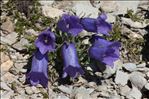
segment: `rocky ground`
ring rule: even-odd
[[[43,16],[50,18],[60,17],[64,12],[74,12],[81,17],[82,16],[87,16],[91,17],[96,18],[100,10],[107,12],[108,18],[108,22],[114,24],[118,22],[119,24],[116,28],[120,28],[120,37],[122,37],[117,39],[122,42],[121,55],[121,59],[115,62],[114,68],[104,67],[100,67],[100,72],[96,72],[90,75],[79,77],[74,81],[70,83],[59,83],[59,80],[51,80],[55,78],[50,77],[48,90],[43,88],[39,85],[35,87],[33,86],[31,87],[25,83],[25,75],[29,62],[30,55],[27,53],[25,53],[26,48],[25,45],[29,45],[31,43],[24,36],[20,36],[18,31],[16,31],[16,24],[18,20],[11,20],[14,18],[8,14],[6,8],[3,8],[1,19],[3,20],[1,26],[0,52],[1,58],[0,65],[1,63],[1,85],[0,89],[1,93],[1,99],[56,99],[149,99],[149,49],[148,45],[149,41],[149,1],[125,1],[121,2],[115,1],[102,1],[100,2],[95,0],[87,1],[53,1],[55,0],[47,1],[41,0],[40,2]],[[33,35],[37,35],[38,30],[31,28],[25,30],[25,33]],[[42,28],[39,23],[36,24],[37,27]],[[3,5],[7,3],[7,1],[3,1]],[[117,15],[120,18],[117,22]],[[128,13],[128,9],[130,9],[134,12],[129,11]]]

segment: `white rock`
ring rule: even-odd
[[[112,23],[114,23],[116,20],[116,16],[113,15],[109,13],[107,13],[107,20],[105,21]]]
[[[146,63],[143,63],[139,64],[136,66],[140,68],[141,67],[145,67],[146,65]]]
[[[70,99],[68,97],[62,94],[60,94],[54,99]]]
[[[53,18],[61,16],[64,12],[56,8],[55,8],[48,6],[42,6],[42,12],[44,16],[51,18]]]
[[[129,79],[133,86],[134,86],[140,90],[142,89],[147,82],[147,80],[143,77],[141,73],[137,72],[134,72],[130,74]]]
[[[33,29],[27,29],[29,30],[25,30],[26,33],[30,35],[33,35],[38,36],[40,34]]]
[[[77,16],[82,17],[83,16],[87,17],[88,16],[92,18],[97,18],[98,16],[98,12],[99,12],[98,8],[93,7],[89,1],[74,1],[75,4],[74,5],[72,8],[72,10],[74,10],[75,11]]]
[[[120,93],[121,95],[126,96],[129,92],[131,90],[126,84],[124,87],[120,87]]]
[[[121,14],[126,14],[127,12],[127,10],[132,9],[135,13],[137,10],[137,6],[138,8],[139,1],[129,1],[129,4],[128,1],[100,1],[101,3],[100,2],[100,7],[106,12],[114,12],[112,13],[116,15]]]
[[[16,42],[17,38],[17,33],[13,32],[4,37],[2,35],[0,40],[2,43],[3,44],[7,44],[11,45]]]
[[[8,72],[1,77],[1,81],[5,82],[6,83],[12,83],[12,82],[17,80],[18,77]]]
[[[2,94],[4,95],[1,95],[1,99],[12,99],[10,98],[14,95],[14,91],[8,91]]]
[[[29,95],[33,94],[33,92],[31,88],[32,87],[25,87],[25,92]]]
[[[23,38],[21,40],[13,45],[14,48],[18,50],[22,50],[26,48],[23,46],[28,45],[29,45],[29,43],[27,39]]]
[[[121,18],[123,24],[129,25],[130,27],[135,28],[144,28],[148,25],[144,22],[142,23],[136,21],[136,22],[133,21],[129,18],[123,18],[125,17]]]
[[[45,6],[48,5],[49,6],[53,4],[54,2],[54,0],[49,0],[51,1],[45,0],[39,0],[39,4],[40,2],[41,6]]]
[[[0,82],[0,89],[3,89],[9,91],[11,90],[9,86],[8,88],[8,85],[4,82]]]
[[[112,69],[110,66],[106,66],[106,68],[104,72],[102,73],[104,73],[103,77],[106,78],[110,77],[111,76],[118,70],[122,68],[122,61],[120,60],[118,60],[114,62],[114,67]]]
[[[9,70],[13,65],[13,61],[11,60],[7,60],[7,61],[1,64],[1,75],[3,75],[9,71]]]
[[[131,72],[135,70],[137,66],[135,65],[137,64],[131,63],[127,63],[123,64],[123,67],[127,70]]]
[[[72,87],[69,88],[65,86],[61,85],[62,86],[58,86],[58,89],[62,91],[63,92],[68,93],[66,94],[71,94],[72,92]]]
[[[115,82],[117,84],[119,84],[123,86],[126,85],[129,77],[128,78],[128,74],[121,71],[117,71],[116,73]]]
[[[129,99],[133,98],[136,99],[141,99],[142,95],[142,93],[135,87],[133,87],[131,91],[130,91],[126,97]]]

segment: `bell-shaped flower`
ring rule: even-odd
[[[33,86],[37,86],[35,85],[40,84],[44,87],[47,87],[48,85],[48,73],[47,75],[48,69],[48,53],[47,53],[43,55],[38,49],[34,54],[32,60],[32,66],[30,72],[26,75],[27,77],[27,81]]]
[[[44,31],[37,37],[39,38],[35,41],[35,45],[39,50],[42,54],[44,54],[48,52],[54,51],[55,47],[55,37],[54,33],[49,30],[51,29],[48,29]]]
[[[62,56],[64,65],[63,70],[63,78],[67,77],[67,75],[68,75],[73,78],[76,78],[80,73],[80,75],[84,74],[84,72],[81,67],[79,63],[79,62],[76,49],[75,46],[75,44],[73,43],[67,44],[69,43],[64,43],[62,47]]]
[[[58,26],[57,24],[59,30],[62,30],[60,31],[65,32],[72,35],[73,36],[77,36],[83,29],[82,25],[80,24],[80,20],[77,16],[65,14],[64,13],[58,22]]]
[[[107,17],[105,13],[103,13],[99,16],[98,17],[97,19],[91,18],[83,18],[81,19],[81,23],[83,27],[86,31],[91,32],[100,33],[105,35],[109,35],[109,33],[112,29],[112,25],[110,23],[106,22]]]
[[[93,39],[92,41],[92,45],[89,49],[89,54],[90,58],[96,60],[105,64],[113,67],[114,65],[114,60],[115,62],[118,58],[119,60],[119,47],[121,46],[119,42],[115,41],[116,42],[111,42],[104,39],[98,36],[93,36],[92,39]]]

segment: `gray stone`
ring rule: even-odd
[[[128,74],[121,71],[117,71],[116,73],[115,82],[117,84],[119,84],[123,86],[126,85],[129,77],[128,78]]]
[[[143,23],[139,22],[135,21],[137,22],[132,21],[130,18],[123,18],[125,17],[121,18],[123,24],[129,25],[130,27],[135,28],[145,28],[148,24],[147,25],[144,21]]]
[[[32,35],[38,36],[40,34],[33,29],[29,29],[25,31],[27,34]]]
[[[97,90],[100,91],[106,91],[107,89],[107,85],[101,85],[97,87]]]
[[[116,16],[113,15],[109,13],[107,13],[107,22],[114,23],[116,20]]]
[[[59,88],[58,89],[62,91],[63,92],[68,93],[66,94],[71,94],[72,92],[72,87],[70,87],[70,88],[62,85],[57,87]]]
[[[99,1],[101,2],[99,6],[102,8],[100,9],[102,9],[106,12],[113,12],[113,14],[117,15],[122,14],[126,14],[127,12],[127,10],[132,9],[135,13],[137,10],[137,6],[138,8],[139,1],[129,1],[129,4],[128,1]]]
[[[124,96],[125,96],[129,93],[131,89],[126,85],[124,87],[120,87],[120,94]]]
[[[16,76],[8,72],[1,77],[1,81],[5,82],[6,83],[12,83],[12,82],[17,80],[18,76]]]
[[[9,91],[11,90],[10,86],[9,88],[8,85],[4,82],[0,82],[0,89],[1,89]]]
[[[68,97],[62,94],[58,94],[60,95],[57,95],[57,97],[53,99],[70,99]]]
[[[53,4],[54,2],[54,0],[49,0],[51,1],[45,0],[39,0],[39,2],[41,5],[42,6],[49,6]]]
[[[103,76],[104,78],[108,78],[114,74],[115,74],[116,71],[122,68],[122,61],[120,60],[118,60],[114,62],[114,67],[111,68],[110,66],[106,66],[106,68],[104,72],[103,73],[104,75]]]
[[[13,32],[11,33],[4,37],[5,36],[1,36],[0,42],[1,40],[2,44],[6,44],[11,45],[15,43],[17,39],[17,33],[15,32]]]
[[[140,67],[145,67],[146,65],[146,63],[140,63],[142,64],[138,64],[137,67],[142,68]]]
[[[134,71],[136,68],[137,67],[136,64],[132,63],[126,63],[122,65],[124,66],[123,67],[130,72]]]
[[[29,43],[27,39],[23,38],[21,40],[13,45],[14,48],[18,50],[22,50],[26,48],[23,46],[28,45],[29,45]]]
[[[133,87],[131,91],[130,91],[126,97],[129,99],[133,98],[134,99],[141,99],[142,95],[142,93],[135,87]]]
[[[120,99],[122,98],[118,95],[114,96],[113,95],[111,96],[107,99]]]
[[[77,88],[73,90],[75,92],[73,94],[75,95],[75,99],[90,99],[90,94],[89,96],[90,93],[87,89],[83,87],[78,87],[80,88]]]
[[[130,74],[129,79],[131,81],[132,85],[139,89],[140,91],[142,89],[147,82],[147,80],[143,77],[141,73],[137,72],[134,72]]]
[[[73,11],[75,11],[77,16],[81,17],[85,16],[83,17],[88,17],[88,16],[92,18],[97,18],[98,16],[98,12],[99,12],[98,8],[93,7],[90,2],[91,1],[74,1],[74,6],[72,8]]]
[[[33,94],[33,92],[31,88],[32,87],[25,87],[25,92],[29,95]]]
[[[12,99],[10,98],[14,95],[14,91],[10,90],[12,91],[8,91],[6,92],[1,95],[1,99]]]

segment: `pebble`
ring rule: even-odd
[[[146,63],[142,63],[137,65],[138,68],[145,67],[146,65]]]
[[[69,88],[63,85],[59,86],[57,86],[59,87],[57,88],[63,92],[68,93],[66,94],[71,94],[72,92],[72,87],[69,87]]]
[[[100,91],[106,91],[107,89],[107,85],[101,85],[97,87],[97,90]]]
[[[120,99],[122,98],[118,95],[114,96],[113,95],[111,96],[107,99]]]
[[[126,84],[124,87],[120,87],[120,94],[124,96],[126,96],[129,92],[131,89],[132,88],[129,88]]]
[[[123,67],[128,71],[131,72],[135,70],[137,66],[135,65],[137,64],[131,63],[126,63],[122,65],[124,66]]]
[[[126,98],[130,99],[134,98],[132,99],[141,99],[142,95],[142,93],[135,87],[133,87],[131,91],[130,91],[126,97]]]
[[[18,77],[8,72],[2,76],[1,79],[3,82],[8,83],[13,83],[11,82],[16,81]]]
[[[123,24],[129,25],[130,27],[135,28],[144,28],[148,25],[146,23],[142,23],[135,21],[137,22],[132,21],[130,18],[126,18],[122,17],[121,19]]]
[[[33,92],[31,88],[32,87],[25,87],[25,92],[29,95],[33,94]]]
[[[14,95],[14,91],[10,90],[12,91],[7,91],[5,92],[1,95],[1,99],[12,99],[10,98]]]
[[[9,91],[12,89],[9,87],[8,86],[5,82],[0,82],[1,86],[0,85],[0,89],[3,89]]]
[[[13,32],[11,33],[4,37],[5,36],[1,36],[0,42],[1,40],[2,44],[6,44],[11,45],[15,43],[17,39],[17,33],[15,32]]]
[[[54,99],[70,99],[68,97],[62,94],[60,94]]]
[[[22,50],[26,48],[23,46],[28,45],[29,45],[29,43],[27,39],[23,38],[21,40],[13,45],[14,48],[21,51]]]
[[[40,34],[33,29],[29,29],[25,31],[27,34],[32,35],[38,36]]]
[[[123,86],[126,85],[129,77],[128,78],[128,74],[121,71],[117,71],[116,74],[115,80],[114,80],[116,84],[119,84]]]
[[[129,79],[132,84],[133,85],[140,90],[142,89],[147,82],[147,80],[143,77],[141,73],[137,72],[134,72],[130,74]]]

